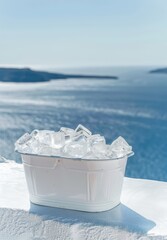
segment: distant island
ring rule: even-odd
[[[99,79],[111,79],[115,80],[119,78],[115,76],[90,75],[70,74],[52,73],[45,71],[41,71],[33,70],[29,68],[0,68],[0,82],[32,82],[44,82],[52,80],[56,80],[73,78],[86,79],[84,78]]]
[[[150,71],[149,73],[154,73],[167,74],[167,68],[158,68],[160,69],[155,69]]]

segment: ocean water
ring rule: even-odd
[[[133,147],[135,154],[133,157],[129,158],[126,171],[126,176],[130,177],[154,179],[158,180],[167,181],[167,75],[155,74],[149,74],[150,67],[116,67],[114,68],[96,68],[74,69],[62,69],[58,72],[67,73],[75,73],[115,75],[119,77],[119,80],[74,79],[54,81],[43,83],[16,84],[14,83],[0,83],[0,155],[4,156],[5,158],[21,162],[20,156],[14,152],[14,143],[23,133],[32,131],[34,129],[48,129],[57,130],[62,126],[75,128],[80,123],[91,129],[93,133],[99,133],[105,136],[108,144],[119,136],[123,136]],[[53,71],[58,71],[55,69],[49,69]]]

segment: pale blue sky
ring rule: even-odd
[[[99,66],[126,65],[163,65],[167,64],[167,0],[76,0],[0,0],[0,65],[18,65],[33,66],[56,67]]]

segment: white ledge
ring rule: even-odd
[[[103,228],[103,235],[106,235],[108,240],[111,235],[116,233],[119,237],[119,231],[124,231],[125,236],[130,231],[149,235],[162,236],[167,236],[167,183],[148,180],[125,178],[123,188],[121,200],[121,204],[113,209],[109,211],[98,213],[87,213],[76,211],[45,207],[36,205],[29,202],[29,198],[22,164],[17,164],[14,162],[5,162],[0,164],[0,238],[7,239],[52,239],[52,236],[63,239],[84,239],[84,234],[88,234],[96,236],[96,239],[100,239],[100,235]],[[116,226],[123,230],[114,230]],[[12,235],[18,238],[11,238]]]

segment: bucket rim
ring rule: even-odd
[[[14,151],[22,155],[31,156],[41,157],[54,158],[69,160],[84,161],[114,161],[124,159],[126,157],[128,158],[134,155],[134,152],[132,151],[129,153],[120,157],[107,159],[90,159],[78,158],[74,158],[70,157],[72,158],[66,157],[53,155],[47,156],[49,155],[44,155],[29,153],[24,153],[20,152],[17,150]]]

